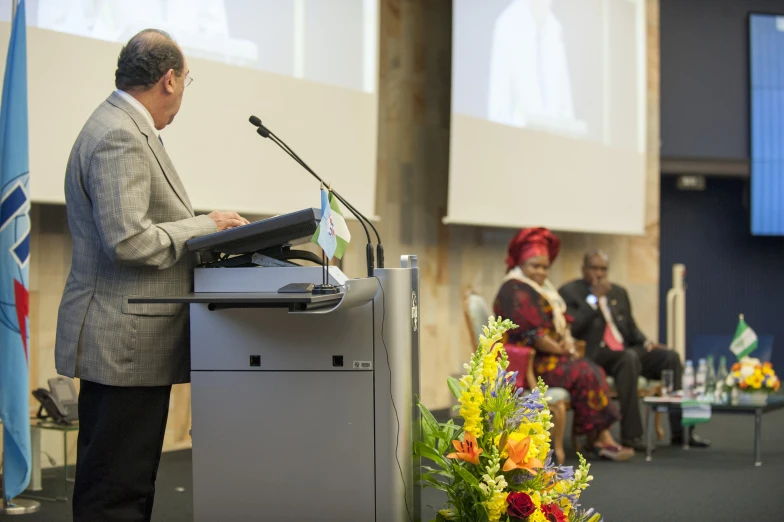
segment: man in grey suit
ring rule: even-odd
[[[155,480],[163,442],[171,384],[189,382],[188,307],[176,304],[129,304],[129,296],[177,295],[192,291],[192,269],[197,261],[184,244],[190,239],[248,223],[235,212],[216,211],[195,217],[187,194],[158,133],[172,122],[180,107],[185,88],[190,82],[186,60],[179,46],[163,31],[145,30],[133,37],[121,51],[115,76],[116,91],[93,112],[77,138],[67,164],[65,185],[67,216],[73,240],[72,265],[59,309],[56,345],[56,367],[60,374],[81,379],[79,406],[80,425],[73,504],[74,521],[151,520]]]

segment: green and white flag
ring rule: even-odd
[[[739,360],[753,352],[758,346],[758,338],[756,334],[745,322],[743,315],[741,313],[737,328],[732,342],[729,349],[735,354],[738,360]]]
[[[350,234],[344,218],[337,201],[333,194],[322,187],[321,191],[322,215],[319,225],[312,239],[312,242],[318,244],[324,251],[328,259],[332,259],[332,257],[342,258],[350,241]]]
[[[709,422],[711,415],[711,407],[710,403],[703,401],[689,400],[685,400],[681,402],[682,414],[682,418],[681,422],[682,426],[693,426],[697,424]]]

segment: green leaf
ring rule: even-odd
[[[422,466],[425,471],[426,471],[430,474],[436,474],[442,476],[446,478],[452,479],[454,478],[452,473],[448,471],[440,470],[427,466]]]
[[[431,487],[438,490],[445,492],[449,492],[449,486],[444,483],[434,479],[431,477],[422,477],[421,481],[424,485],[424,487]]]
[[[419,400],[417,404],[420,410],[422,419],[423,436],[425,443],[432,447],[435,446],[434,439],[440,431],[440,425],[429,410]]]
[[[471,485],[475,487],[479,485],[479,480],[473,475],[461,466],[455,466],[455,469],[458,475],[466,482]]]
[[[456,439],[457,435],[461,429],[460,427],[455,425],[451,420],[447,423],[443,423],[439,425],[440,428],[436,434],[437,443],[433,445],[439,452],[443,454],[449,449],[451,449],[451,442]]]
[[[457,398],[460,398],[463,390],[461,384],[459,380],[451,376],[449,376],[447,380],[448,386],[453,395]]]
[[[419,456],[423,456],[428,458],[438,465],[445,469],[449,468],[449,464],[445,457],[437,452],[436,450],[420,441],[416,441],[414,448],[415,455]]]

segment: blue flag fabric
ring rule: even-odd
[[[13,22],[7,58],[0,109],[0,419],[3,423],[4,496],[9,500],[23,492],[29,483],[31,470],[31,454],[29,408],[28,342],[27,330],[29,297],[28,290],[28,271],[30,252],[28,125],[27,101],[26,22],[24,0],[20,0]]]

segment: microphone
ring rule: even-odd
[[[372,277],[374,263],[372,241],[365,222],[372,228],[378,241],[377,248],[379,263],[379,268],[384,268],[384,255],[383,248],[379,234],[372,222],[359,211],[344,199],[334,188],[332,192],[339,201],[355,216],[365,232],[367,240],[366,254],[368,277]],[[257,128],[257,132],[260,136],[270,139],[316,179],[323,184],[326,184],[321,177],[316,174],[290,147],[265,126],[258,117],[251,115],[248,121]]]

